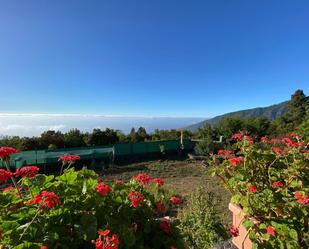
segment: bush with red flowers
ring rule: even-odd
[[[162,217],[168,213],[170,208],[175,208],[169,201],[170,197],[167,190],[162,187],[164,181],[161,179],[153,181],[148,174],[140,174],[134,177],[128,182],[120,182],[108,183],[91,170],[85,169],[77,171],[73,168],[64,170],[63,174],[59,176],[38,174],[38,168],[34,166],[28,166],[17,170],[15,174],[7,170],[0,170],[0,184],[14,179],[18,187],[9,187],[0,192],[0,248],[32,249],[45,248],[52,248],[65,249],[69,248],[84,249],[125,249],[141,248],[154,249],[167,249],[172,248],[183,249],[182,237],[178,228],[178,223],[167,220],[162,221]]]
[[[270,139],[266,137],[254,143],[254,139],[249,136],[240,133],[232,136],[235,141],[233,151],[222,150],[212,157],[210,162],[213,166],[211,170],[213,174],[219,176],[224,184],[233,194],[231,202],[240,205],[246,214],[245,219],[242,224],[246,227],[249,232],[249,236],[253,243],[255,248],[309,248],[309,240],[309,160],[308,147],[299,136],[294,133],[287,137],[282,139]],[[237,230],[233,226],[233,235]],[[251,221],[253,216],[255,221]]]

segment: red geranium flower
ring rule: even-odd
[[[11,154],[15,154],[20,152],[20,151],[14,148],[10,147],[0,147],[0,158],[1,158],[6,161],[8,161]]]
[[[223,157],[229,158],[231,156],[232,152],[230,150],[226,149],[220,149],[222,150],[218,150],[217,154],[220,155],[225,156]]]
[[[149,184],[151,179],[149,175],[144,173],[141,173],[135,176],[133,177],[140,182],[140,183],[144,185],[148,185]]]
[[[283,151],[282,149],[278,147],[275,147],[272,149],[274,153],[278,154],[282,154],[280,155],[287,153],[288,152],[288,148],[285,148]]]
[[[309,197],[307,196],[300,198],[298,200],[299,203],[307,205],[308,203],[309,205]]]
[[[97,249],[118,249],[119,243],[119,239],[117,234],[113,234],[112,236],[108,236],[108,235],[110,232],[110,230],[106,229],[106,230],[98,232],[100,237],[97,240],[96,238],[96,244],[95,242],[96,248]],[[103,237],[102,239],[101,237],[102,235]]]
[[[282,142],[288,145],[289,146],[293,146],[294,144],[294,142],[289,138],[284,138],[283,137]]]
[[[3,189],[3,192],[6,192],[16,190],[16,188],[11,186],[9,187],[7,187]]]
[[[282,141],[283,140],[276,138],[274,138],[270,141],[273,143],[281,143]]]
[[[11,172],[1,169],[0,170],[0,182],[7,182],[7,180],[11,178],[13,175]]]
[[[183,201],[180,197],[174,196],[170,198],[170,202],[172,202],[174,204],[178,205],[182,204]]]
[[[160,227],[161,225],[161,228],[165,234],[169,235],[171,234],[170,225],[170,220],[166,219],[162,219],[161,222]]]
[[[252,145],[254,142],[253,138],[250,136],[246,135],[245,137],[244,135],[244,140],[248,142],[248,143]]]
[[[156,206],[155,210],[157,214],[163,214],[167,211],[166,210],[165,204],[161,202],[157,202],[156,205]]]
[[[265,229],[267,230],[267,234],[274,236],[275,236],[275,229],[271,226],[269,226]]]
[[[283,187],[283,183],[279,181],[275,181],[275,183],[274,181],[272,185],[275,189],[277,187],[281,187],[282,188]]]
[[[102,182],[101,182],[97,184],[96,189],[97,193],[101,196],[104,197],[108,195],[111,191],[111,188],[107,185],[106,185]]]
[[[41,246],[40,249],[48,249],[48,247],[46,246]]]
[[[299,192],[295,192],[294,195],[295,198],[298,199],[302,198],[303,196],[303,194]]]
[[[164,180],[161,178],[154,178],[153,181],[155,183],[159,185],[157,186],[163,186],[164,184]]]
[[[229,231],[230,235],[234,237],[240,236],[239,235],[239,229],[237,227],[233,226],[229,229]]]
[[[71,163],[75,163],[75,161],[80,160],[80,156],[78,155],[63,155],[59,157],[59,161],[61,161],[66,164]]]
[[[124,183],[122,179],[118,179],[115,181],[116,185],[122,185]]]
[[[230,157],[229,162],[232,166],[236,166],[240,164],[244,161],[244,158],[242,157],[239,157],[235,158],[231,158]]]
[[[139,207],[141,202],[144,202],[144,198],[142,194],[136,191],[134,192],[129,192],[128,196],[130,200],[132,207],[135,208]]]
[[[243,135],[239,133],[235,133],[237,134],[233,134],[231,138],[233,139],[240,140],[243,138]]]
[[[40,170],[39,167],[35,166],[27,166],[20,168],[15,172],[15,176],[20,177],[26,177],[31,178],[35,176],[36,176],[36,175],[39,171]]]
[[[249,191],[253,193],[256,193],[257,191],[256,187],[255,186],[251,184],[249,187]]]
[[[98,231],[99,236],[100,235],[103,236],[107,236],[110,232],[110,230],[108,229],[104,229],[106,230]]]
[[[42,193],[36,195],[29,203],[30,205],[35,204],[45,207],[49,209],[53,207],[61,204],[59,197],[53,192],[43,191],[42,192]]]
[[[269,136],[265,136],[261,138],[261,141],[266,144],[269,144],[270,142],[269,138],[267,137]]]

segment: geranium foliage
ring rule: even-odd
[[[250,238],[253,242],[255,248],[309,248],[308,213],[309,209],[309,152],[307,146],[296,133],[282,139],[269,139],[265,137],[255,143],[252,137],[241,134],[235,134],[232,138],[236,141],[232,150],[227,150],[221,151],[211,159],[212,169],[213,174],[219,176],[224,184],[233,194],[231,202],[239,204],[247,215],[242,224],[248,229]]]
[[[56,248],[60,249],[77,248],[119,249],[124,248],[140,249],[144,248],[165,249],[175,248],[183,249],[182,240],[176,222],[172,222],[168,219],[161,219],[167,213],[169,207],[175,208],[174,204],[169,201],[170,197],[167,190],[163,186],[163,179],[160,183],[150,181],[150,176],[143,175],[143,179],[149,178],[147,186],[137,177],[133,178],[128,182],[117,181],[113,182],[105,182],[92,170],[84,169],[77,171],[73,168],[64,170],[64,174],[57,176],[52,175],[36,174],[36,168],[27,168],[23,170],[19,170],[16,179],[18,190],[14,187],[9,187],[0,192],[0,247],[17,249],[28,248]],[[3,170],[0,180],[5,182],[9,181],[14,174]]]

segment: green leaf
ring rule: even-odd
[[[248,229],[254,226],[254,222],[251,220],[247,220],[242,223],[245,228]]]

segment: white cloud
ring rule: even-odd
[[[125,132],[129,132],[132,127],[138,128],[138,127],[142,126],[146,128],[148,132],[152,132],[155,128],[164,129],[180,128],[200,121],[204,118],[192,118],[184,117],[186,118],[176,117],[139,117],[98,115],[76,114],[43,114],[21,113],[23,114],[15,113],[0,113],[0,135],[7,135],[14,136],[12,135],[27,136],[39,136],[43,131],[50,130],[58,130],[65,132],[73,128],[77,128],[83,131],[90,131],[95,128],[103,129],[108,128],[119,129]]]

